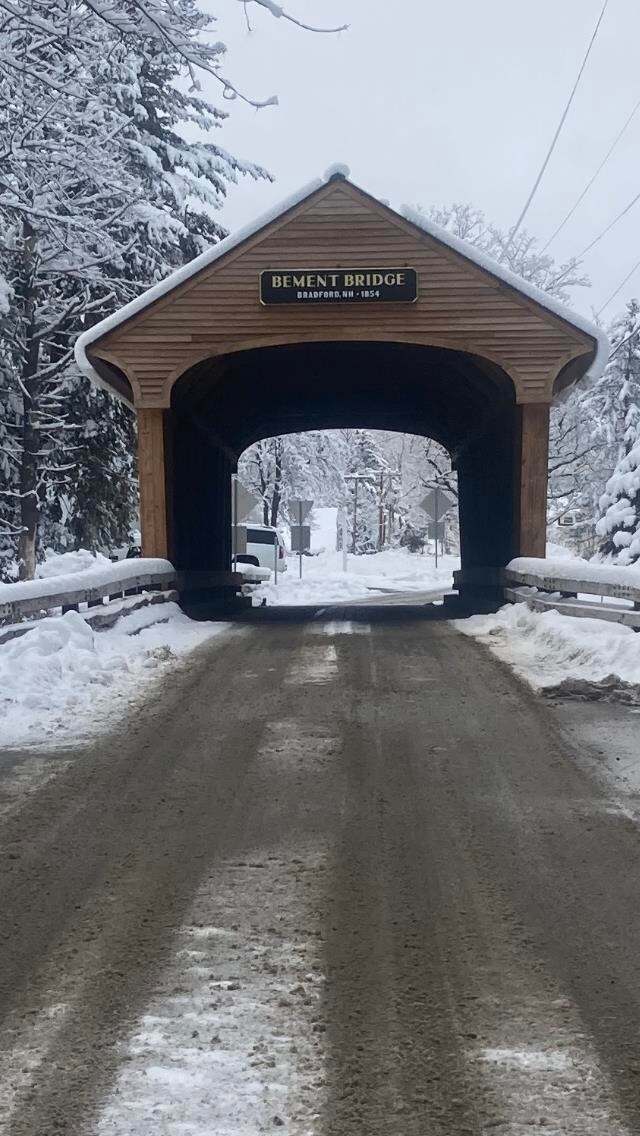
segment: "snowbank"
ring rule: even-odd
[[[625,683],[637,685],[640,695],[640,636],[629,627],[604,621],[563,616],[556,611],[532,612],[525,603],[504,606],[496,614],[476,616],[454,623],[458,630],[483,642],[501,659],[506,662],[536,690],[546,690],[577,682],[600,685],[610,689]]]
[[[106,556],[83,549],[57,554],[53,550],[47,549],[45,555],[45,560],[37,565],[36,578],[45,578],[75,574],[92,568],[108,566],[111,562]]]
[[[570,561],[581,563],[585,563],[585,561],[565,545],[547,541],[546,548],[546,558],[555,560]]]
[[[298,578],[298,557],[288,557],[288,572],[279,576],[278,583],[269,583],[257,589],[254,595],[258,601],[265,597],[269,605],[309,604],[346,602],[363,599],[388,592],[421,592],[441,584],[446,589],[452,586],[452,572],[459,567],[459,560],[451,555],[440,558],[437,572],[432,556],[408,553],[405,549],[391,549],[363,556],[348,555],[348,572],[343,572],[342,552],[325,552],[313,557],[302,557],[303,579]]]
[[[311,517],[311,550],[318,553],[325,552],[332,553],[336,551],[337,537],[337,525],[338,511],[337,507],[314,507]]]
[[[111,630],[99,633],[93,631],[81,614],[74,612],[42,620],[27,634],[0,647],[0,746],[10,747],[51,742],[67,744],[114,724],[146,691],[149,683],[164,673],[178,657],[226,627],[221,624],[195,623],[187,618],[174,603],[168,603],[161,608],[165,623],[158,623],[158,608],[145,608],[135,612]]]

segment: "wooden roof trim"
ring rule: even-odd
[[[352,198],[366,206],[370,211],[411,238],[427,245],[435,245],[439,254],[457,267],[470,272],[485,284],[510,300],[516,302],[537,317],[557,327],[574,342],[578,342],[586,348],[585,355],[596,347],[592,337],[499,277],[410,220],[404,217],[357,186],[345,180],[324,183],[293,206],[207,265],[121,324],[94,341],[95,345],[109,342],[109,336],[119,336],[121,332],[137,327],[172,303],[183,298],[220,270],[259,245],[314,207],[321,198],[339,195]]]
[[[596,346],[593,336],[526,294],[516,284],[512,284],[491,272],[491,270],[439,238],[416,223],[398,213],[389,206],[379,201],[351,183],[345,183],[345,187],[368,199],[372,210],[393,224],[407,235],[421,238],[425,243],[435,245],[442,256],[459,267],[463,265],[465,270],[469,270],[486,283],[488,278],[492,287],[502,294],[516,301],[539,317],[560,327],[564,334],[592,349]]]
[[[170,304],[182,298],[221,268],[225,267],[270,237],[306,211],[321,197],[329,195],[335,187],[335,183],[323,183],[302,200],[297,202],[284,212],[266,223],[264,227],[250,234],[244,239],[223,253],[220,257],[206,265],[185,280],[179,282],[171,289],[114,328],[107,330],[103,336],[96,338],[90,346],[89,350],[101,343],[106,342],[109,336],[116,336],[125,329],[139,326],[152,314],[156,314]]]
[[[579,354],[588,355],[602,367],[606,361],[607,343],[599,329],[581,326],[585,321],[572,322],[572,313],[544,297],[528,294],[533,289],[516,278],[505,280],[501,266],[495,265],[478,250],[468,248],[457,238],[425,219],[425,223],[401,215],[346,179],[343,172],[323,182],[314,183],[267,216],[262,225],[259,220],[242,235],[242,231],[213,247],[121,310],[102,322],[108,325],[103,334],[99,333],[99,324],[82,335],[76,345],[76,358],[82,370],[101,383],[105,381],[96,375],[89,353],[101,344],[108,346],[110,337],[119,338],[124,329],[144,323],[149,315],[165,309],[170,303],[185,296],[210,276],[268,239],[314,207],[319,201],[337,194],[365,204],[366,209],[420,244],[435,248],[443,258],[480,280],[510,301],[532,313],[540,320],[556,328],[574,344],[579,343],[585,349]],[[171,278],[180,277],[172,287]],[[230,247],[224,250],[221,246],[228,242]],[[126,315],[127,309],[133,309],[130,316]],[[156,290],[157,298],[150,297]],[[195,266],[202,259],[201,267]]]

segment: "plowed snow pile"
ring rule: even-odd
[[[173,602],[162,607],[163,622],[159,622],[158,608],[149,607],[136,611],[107,631],[95,632],[80,613],[70,611],[64,615],[43,619],[24,635],[0,646],[0,747],[75,741],[100,728],[113,724],[128,707],[148,689],[148,681],[157,677],[175,664],[177,656],[191,649],[226,625],[191,622]]]
[[[514,670],[534,688],[547,694],[586,698],[606,698],[640,704],[640,635],[631,628],[601,620],[566,617],[554,611],[533,612],[524,604],[506,605],[495,614],[472,617],[455,623],[459,630],[487,644],[498,657],[513,666]]]

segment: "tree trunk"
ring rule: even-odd
[[[38,469],[40,444],[39,413],[38,403],[39,385],[37,375],[40,351],[40,346],[35,329],[35,317],[36,305],[33,282],[33,268],[35,256],[35,234],[29,223],[25,221],[23,230],[24,246],[24,270],[22,294],[23,312],[23,322],[26,342],[22,370],[22,403],[23,421],[20,463],[20,514],[21,530],[18,541],[19,579],[24,580],[35,578],[37,538],[41,504],[38,491]]]
[[[274,484],[271,505],[271,526],[276,528],[281,501],[282,479],[282,452],[280,440],[274,439]]]
[[[267,499],[267,482],[263,457],[263,443],[258,443],[256,450],[256,462],[260,486],[260,493],[262,502],[263,522],[265,526],[269,524],[269,507]]]
[[[32,403],[28,395],[23,394],[23,415],[22,448],[20,468],[20,512],[21,530],[18,543],[19,580],[29,580],[35,577],[36,561],[37,532],[39,517],[39,503],[37,497],[37,479],[38,475],[37,464],[38,432],[32,427]]]

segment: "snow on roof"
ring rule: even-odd
[[[128,320],[216,261],[303,201],[327,183],[340,180],[352,183],[348,166],[338,163],[329,167],[322,178],[315,179],[171,274],[126,305],[87,330],[76,340],[75,357],[80,370],[99,386],[108,387],[95,370],[88,357],[87,350],[91,344]],[[405,206],[401,212],[391,210],[460,255],[572,326],[592,337],[596,343],[596,353],[588,373],[593,378],[599,377],[607,363],[610,347],[607,337],[598,326],[580,316],[509,270],[472,245],[465,242],[417,211]],[[386,200],[384,206],[392,209]]]

